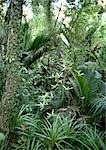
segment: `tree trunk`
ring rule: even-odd
[[[9,131],[9,123],[8,125],[9,120],[11,117],[11,111],[15,103],[15,95],[19,81],[17,75],[17,73],[20,67],[20,63],[18,55],[20,47],[21,42],[20,41],[20,34],[19,34],[22,17],[22,10],[23,0],[12,0],[9,7],[8,7],[10,15],[8,26],[8,34],[6,48],[6,62],[5,67],[6,77],[5,86],[5,90],[2,97],[0,105],[0,129],[6,133],[7,135]]]
[[[46,9],[46,14],[47,22],[48,30],[49,34],[52,33],[52,20],[51,7],[51,0],[47,0]]]
[[[3,0],[0,0],[0,55],[2,51],[2,46],[3,32]]]

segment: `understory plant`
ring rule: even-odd
[[[17,117],[15,118],[16,124],[16,126],[14,126],[15,129],[13,133],[11,133],[13,138],[9,144],[9,145],[11,149],[24,150],[24,149],[29,150],[44,150],[42,149],[49,150],[60,150],[69,149],[73,150],[77,149],[86,150],[84,149],[91,150],[96,150],[94,149],[101,150],[105,150],[105,143],[106,133],[101,131],[101,132],[97,129],[94,127],[90,127],[82,117],[78,118],[77,119],[75,115],[64,113],[54,113],[46,117],[42,118],[38,118],[36,114],[28,113],[26,108],[28,108],[28,106],[23,106]],[[17,143],[16,141],[17,138]]]
[[[106,131],[105,133],[106,125],[106,71],[105,66],[106,62],[106,25],[103,19],[105,15],[104,8],[99,6],[93,1],[87,1],[79,0],[78,5],[74,0],[72,1],[67,0],[67,6],[60,6],[57,17],[54,14],[54,7],[53,3],[56,4],[56,1],[51,4],[51,0],[37,1],[32,0],[32,3],[28,3],[33,10],[33,18],[28,22],[24,17],[20,29],[21,47],[17,53],[19,59],[20,67],[17,71],[17,79],[19,84],[14,95],[15,101],[9,120],[9,131],[8,135],[4,135],[2,130],[0,128],[0,150],[106,150]],[[4,56],[0,55],[0,98],[2,97],[5,89],[4,84],[6,78],[4,74],[5,64],[7,60],[4,61]],[[64,18],[60,22],[59,19],[62,12]],[[14,57],[11,61],[15,63]],[[0,48],[4,46],[1,44]],[[10,61],[9,65],[11,65]]]

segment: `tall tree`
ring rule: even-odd
[[[51,0],[47,0],[46,9],[46,15],[47,19],[48,31],[49,33],[52,29],[52,22],[51,9]]]
[[[2,44],[3,34],[2,26],[3,28],[2,24],[3,26],[3,0],[0,0],[0,52],[2,48]]]
[[[17,87],[19,83],[16,73],[17,73],[17,70],[19,70],[20,64],[18,54],[20,47],[21,44],[20,39],[20,35],[19,33],[21,24],[22,16],[22,12],[23,0],[11,0],[8,9],[9,15],[8,30],[8,34],[6,47],[6,51],[5,62],[6,62],[5,67],[6,76],[5,83],[5,89],[1,100],[0,107],[0,129],[6,133],[7,135],[9,131],[9,129],[8,122],[11,116],[11,111],[15,102],[15,95]]]

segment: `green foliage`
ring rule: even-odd
[[[4,134],[2,133],[0,133],[0,141],[4,140],[5,138]]]
[[[89,150],[96,150],[94,149],[101,150],[99,149],[105,150],[105,145],[106,147],[105,142],[105,138],[106,134],[105,136],[106,133],[102,133],[100,132],[98,133],[97,129],[87,128],[87,130],[82,132],[81,135],[82,140],[81,138],[81,140],[82,146],[83,144],[82,148],[83,150],[83,145],[85,147]]]
[[[99,97],[98,95],[97,100],[96,98],[92,108],[93,110],[93,115],[103,115],[104,114],[105,116],[106,106],[106,96]]]
[[[49,38],[44,36],[44,34],[40,35],[38,35],[34,40],[30,47],[29,46],[29,51],[34,50],[32,51],[36,51],[37,50],[48,42]]]
[[[14,139],[12,139],[12,143],[10,143],[11,147],[11,149],[18,149],[22,150],[26,149],[30,150],[30,149],[34,150],[39,149],[37,150],[43,149],[47,150],[46,149],[50,150],[54,149],[58,150],[63,149],[70,149],[74,150],[79,148],[84,150],[87,149],[89,150],[94,149],[102,149],[104,150],[106,145],[105,144],[105,133],[101,132],[100,133],[97,129],[89,128],[82,118],[77,119],[73,116],[66,114],[59,113],[55,113],[49,118],[45,118],[38,119],[35,115],[31,113],[27,113],[28,106],[23,106],[21,110],[18,115],[17,120],[19,122],[15,128],[15,132],[13,133]],[[20,122],[20,119],[24,121]],[[16,140],[17,138],[17,142],[16,144]]]
[[[65,13],[65,18],[59,22],[53,18],[56,25],[50,35],[48,30],[45,9],[45,2],[32,1],[38,4],[37,7],[34,3],[33,7],[34,17],[30,22],[25,21],[20,30],[20,36],[22,36],[22,45],[18,55],[21,57],[21,66],[17,73],[20,83],[16,92],[16,102],[9,121],[10,135],[9,143],[0,132],[1,139],[0,150],[4,149],[19,150],[88,150],[105,150],[105,123],[106,101],[106,95],[105,91],[106,87],[106,74],[105,70],[106,46],[106,31],[105,24],[103,19],[104,11],[100,14],[101,7],[90,1],[79,1],[78,7],[74,2],[76,1],[70,1],[69,6]],[[0,62],[0,97],[2,97],[3,88],[2,88],[4,80],[3,73],[4,65],[3,58],[1,55]],[[69,26],[65,27],[64,21],[67,17],[71,18]],[[37,3],[42,3],[41,5]]]
[[[25,52],[21,55],[23,55],[22,60],[23,58],[23,62],[26,67],[28,67],[39,58],[47,51],[49,50],[46,48],[46,46],[47,44],[50,39],[50,38],[48,35],[47,37],[42,34],[43,35],[38,35],[31,44],[32,45],[28,48],[28,52]]]

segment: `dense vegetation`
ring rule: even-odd
[[[5,0],[0,2],[0,80],[0,150],[106,150],[106,67],[106,2],[98,0],[81,0],[77,1],[73,0],[67,0],[66,4],[61,3],[57,9],[56,7],[57,1],[43,0],[36,0],[27,1],[21,0],[17,1]],[[28,18],[27,10],[26,12],[22,10],[26,5],[32,9],[31,15],[31,19]],[[4,12],[4,4],[6,4],[6,12]]]

